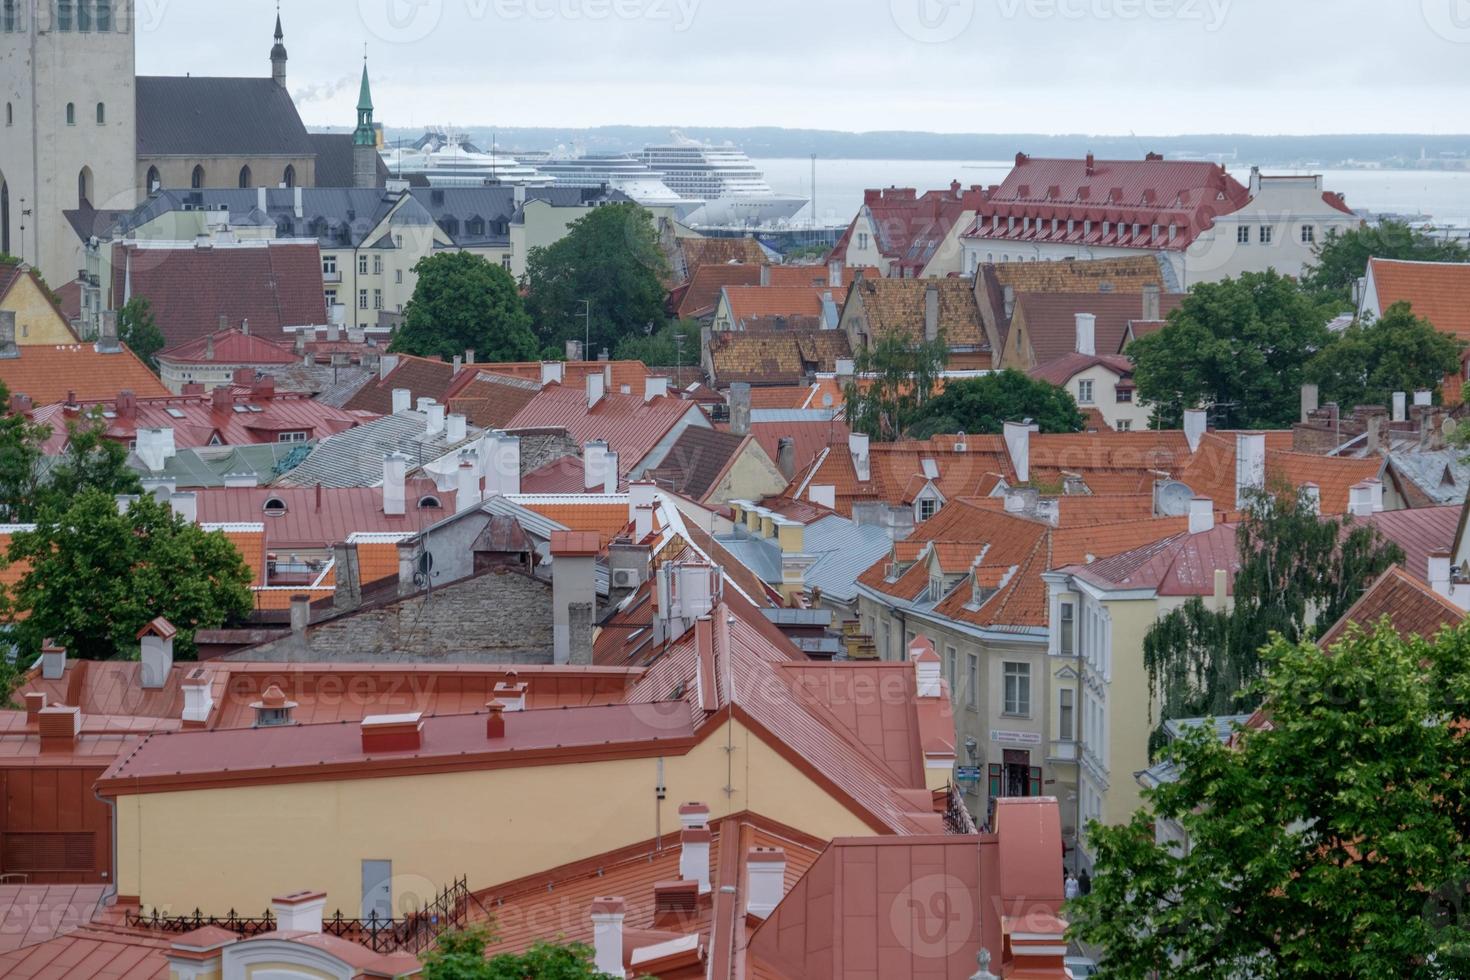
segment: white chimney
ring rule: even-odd
[[[1311,514],[1321,514],[1321,497],[1320,486],[1314,482],[1306,482],[1301,488],[1304,504]]]
[[[396,388],[392,390],[392,410],[393,414],[399,414],[411,410],[412,404],[412,395],[409,389]]]
[[[937,339],[940,323],[940,299],[938,286],[932,284],[926,287],[924,301],[925,321],[925,341],[931,341]]]
[[[304,217],[303,188],[300,185],[294,188],[293,203],[294,217],[299,220]]]
[[[747,859],[746,913],[762,919],[767,918],[775,909],[784,895],[785,861],[784,851],[780,848],[755,847],[750,850]]]
[[[1236,509],[1241,510],[1246,508],[1252,492],[1265,489],[1265,433],[1237,433],[1236,442]]]
[[[379,380],[386,379],[391,372],[396,369],[399,361],[398,355],[385,353],[380,356],[379,361]]]
[[[839,259],[834,259],[828,262],[828,275],[827,284],[830,289],[839,289],[843,287],[843,262]]]
[[[645,402],[650,402],[656,398],[667,396],[669,389],[668,377],[645,377],[645,387],[644,398]]]
[[[602,372],[589,372],[586,376],[586,399],[588,410],[592,409],[603,399],[606,388],[606,382]]]
[[[518,495],[521,491],[521,478],[520,437],[501,433],[496,435],[493,452],[486,469],[487,483],[487,495]],[[495,488],[492,494],[489,488],[491,480]]]
[[[1415,390],[1414,397],[1414,407],[1427,407],[1432,405],[1432,392],[1428,390]]]
[[[43,642],[41,654],[42,678],[49,680],[59,680],[64,676],[66,661],[66,650],[48,639]]]
[[[708,829],[698,828],[687,828],[681,831],[680,876],[682,880],[699,882],[699,894],[707,894],[711,891],[710,876],[710,855],[711,833]]]
[[[1191,453],[1196,452],[1207,429],[1207,412],[1202,409],[1186,409],[1183,414],[1183,431]]]
[[[166,685],[174,662],[174,627],[165,620],[160,619],[150,623],[139,633],[140,649],[140,685],[146,689],[161,689]]]
[[[584,490],[589,493],[601,492],[606,482],[606,472],[608,452],[608,443],[598,440],[587,442],[584,446],[583,466],[584,472]]]
[[[426,436],[432,437],[445,433],[446,423],[446,408],[443,404],[434,403],[427,406]]]
[[[868,435],[859,433],[849,433],[849,450],[857,478],[861,482],[867,482],[870,478],[870,441]]]
[[[619,475],[619,454],[609,451],[604,458],[604,479],[600,492],[607,496],[615,495],[618,489]]]
[[[1076,353],[1089,356],[1096,355],[1095,334],[1096,316],[1088,313],[1079,313],[1075,315]]]
[[[1366,481],[1369,485],[1370,497],[1374,514],[1384,510],[1384,484],[1379,478]]]
[[[197,667],[190,670],[181,683],[184,699],[181,720],[187,723],[206,723],[213,708],[212,685],[211,675],[203,669]]]
[[[1373,512],[1373,488],[1368,480],[1354,485],[1350,488],[1349,505],[1349,512],[1353,517],[1364,518],[1371,516]]]
[[[263,213],[268,212],[267,188],[262,186],[257,189],[257,208]]]
[[[910,646],[910,656],[915,668],[916,678],[916,696],[920,698],[939,698],[942,692],[941,677],[941,661],[930,645],[921,646],[916,643]]]
[[[284,932],[321,933],[326,895],[322,892],[303,891],[272,899],[272,911],[276,919],[277,931]]]
[[[835,377],[840,381],[851,378],[855,372],[855,361],[851,358],[837,358],[835,361]]]
[[[1004,423],[1004,438],[1012,466],[1016,473],[1018,482],[1023,483],[1029,482],[1029,440],[1032,422],[1029,418],[1019,422],[1008,421]]]
[[[1215,514],[1213,498],[1197,496],[1191,499],[1189,506],[1189,533],[1193,535],[1207,532],[1213,529]]]
[[[599,897],[591,903],[591,916],[593,927],[594,967],[598,973],[612,977],[626,976],[623,960],[623,926],[625,911],[624,899],[617,897]]]
[[[152,472],[162,471],[168,460],[174,458],[176,454],[173,428],[143,428],[136,430],[136,453],[145,466]]]
[[[388,516],[402,516],[406,513],[405,494],[405,487],[407,464],[407,457],[400,453],[394,453],[386,456],[384,466],[383,503],[384,514]]]
[[[652,506],[656,502],[657,486],[653,481],[642,480],[629,483],[629,521],[634,521],[640,508]]]
[[[542,387],[554,383],[561,384],[564,378],[564,363],[560,361],[542,361],[540,367],[540,382]]]
[[[1441,549],[1430,554],[1428,558],[1428,581],[1432,590],[1443,597],[1449,598],[1452,594],[1452,557],[1450,551]]]
[[[446,441],[450,444],[457,444],[464,441],[467,436],[467,420],[463,414],[451,414],[446,417]]]
[[[1395,391],[1392,395],[1392,421],[1397,422],[1401,422],[1406,421],[1406,401],[1407,397],[1405,392]]]
[[[476,459],[472,455],[462,457],[458,470],[458,480],[456,490],[456,512],[460,513],[473,508],[479,504],[481,488]]]
[[[695,802],[680,805],[678,813],[682,829],[707,829],[710,811],[707,804]]]
[[[808,490],[808,498],[813,504],[835,510],[835,485],[811,485]]]
[[[170,506],[174,513],[189,524],[197,524],[197,516],[198,498],[196,492],[177,492],[170,495]]]

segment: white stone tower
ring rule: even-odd
[[[0,185],[0,247],[37,267],[54,289],[71,280],[84,265],[81,242],[63,213],[81,207],[126,209],[137,205],[134,16],[133,0],[0,0]]]

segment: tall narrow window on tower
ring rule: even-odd
[[[106,115],[105,104],[99,101],[96,106],[96,121],[98,125],[105,125],[106,119]]]
[[[150,166],[146,179],[146,190],[149,194],[161,187],[161,176],[156,166]]]
[[[67,125],[75,125],[75,103],[67,103],[65,112]]]
[[[91,0],[78,0],[77,11],[77,29],[81,32],[90,32],[92,29],[92,13]]]
[[[293,165],[287,165],[283,173],[282,183],[288,188],[294,188],[296,185],[296,173]]]
[[[84,167],[79,171],[77,184],[78,190],[78,208],[89,208],[92,195],[92,173],[89,167]]]
[[[243,189],[252,187],[252,174],[251,169],[248,165],[242,167],[239,174],[239,181],[238,186]]]
[[[195,189],[202,189],[205,185],[205,172],[202,165],[196,165],[192,172],[191,181],[191,187]]]

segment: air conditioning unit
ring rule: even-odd
[[[637,569],[620,568],[611,570],[611,587],[621,589],[637,589],[641,583]]]

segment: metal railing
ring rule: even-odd
[[[424,908],[407,913],[400,918],[379,918],[375,912],[364,918],[348,918],[339,910],[323,920],[321,932],[357,943],[377,953],[408,952],[417,955],[433,944],[444,931],[466,926],[470,905],[474,900],[467,886],[467,878],[461,877],[441,891]],[[277,920],[269,910],[259,917],[240,916],[232,908],[226,916],[205,915],[197,908],[192,914],[166,915],[155,909],[150,913],[140,911],[124,913],[127,927],[169,934],[181,934],[205,927],[219,927],[247,939],[277,929]]]

